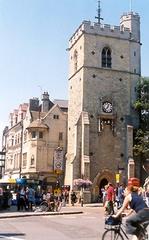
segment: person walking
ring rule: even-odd
[[[77,198],[75,193],[72,189],[71,198],[71,203],[73,207],[75,202],[76,203]]]
[[[35,205],[35,190],[31,187],[33,186],[29,186],[26,191],[26,194],[28,202],[28,208],[31,212],[33,209],[33,205]]]
[[[120,208],[122,206],[124,199],[124,188],[122,184],[121,183],[119,187],[118,185],[117,193],[117,197],[118,203],[117,202],[118,206],[116,207]]]
[[[107,192],[108,186],[109,185],[105,185],[103,189],[102,190],[102,197],[103,207],[106,208]]]
[[[26,203],[26,194],[25,187],[23,186],[20,191],[19,194],[19,201],[20,209],[18,210],[23,210],[23,209],[27,210]]]
[[[107,189],[106,202],[106,213],[109,214],[114,214],[114,208],[115,194],[114,188],[111,182],[109,182],[108,185]]]

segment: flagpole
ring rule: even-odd
[[[130,0],[130,12],[132,12],[132,0]]]

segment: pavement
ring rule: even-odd
[[[17,207],[16,206],[12,206],[8,209],[2,210],[0,210],[0,219],[9,218],[23,217],[36,216],[56,215],[78,214],[82,214],[83,213],[85,209],[83,208],[90,207],[102,207],[102,204],[96,203],[92,203],[94,204],[84,204],[82,208],[79,203],[74,206],[66,205],[64,208],[63,206],[59,212],[41,212],[37,210],[38,211],[24,211],[26,210],[21,211],[17,211]]]

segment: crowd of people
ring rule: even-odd
[[[61,202],[64,207],[67,202],[68,204],[69,198],[69,192],[65,190],[60,192],[59,192],[56,190],[53,192],[50,187],[46,190],[35,191],[33,187],[31,186],[23,187],[25,186],[20,187],[20,185],[17,191],[17,211],[24,210],[28,211],[27,210],[31,211],[33,210],[33,206],[36,207],[36,206],[41,204],[45,200],[48,204],[50,208],[50,205],[53,210],[54,208],[54,204],[57,202]]]
[[[50,202],[54,201],[53,202],[57,200],[61,202],[64,207],[69,201],[69,191],[65,189],[60,191],[56,189],[52,190],[51,188],[47,188],[46,190],[41,188],[41,186],[36,187],[31,184],[27,184],[29,185],[17,185],[12,188],[8,185],[6,186],[0,187],[0,210],[3,210],[11,207],[11,205],[15,205],[17,211],[32,211],[44,201]]]
[[[110,214],[114,213],[114,206],[115,204],[117,208],[120,208],[122,205],[124,198],[124,186],[121,184],[116,187],[116,188],[112,185],[113,184],[109,182],[105,187],[101,189],[102,193],[103,205],[105,209],[105,213]]]
[[[17,207],[17,209],[18,211],[23,210],[31,210],[32,212],[33,208],[33,205],[35,205],[35,190],[31,187],[33,186],[26,186],[28,187],[21,186],[23,187],[19,186],[16,193]]]
[[[122,206],[125,196],[125,188],[123,184],[120,184],[115,187],[109,182],[108,184],[104,186],[105,187],[101,189],[102,195],[102,197],[103,205],[105,209],[105,213],[110,214],[114,213],[114,206],[117,210],[118,209]],[[145,189],[141,187],[138,187],[138,194],[142,196],[142,197],[146,203],[146,204],[149,208],[149,186]]]

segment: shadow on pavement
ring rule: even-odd
[[[10,237],[11,235],[11,237],[14,236],[25,236],[27,234],[21,233],[0,233],[0,237],[1,235],[4,236]]]

